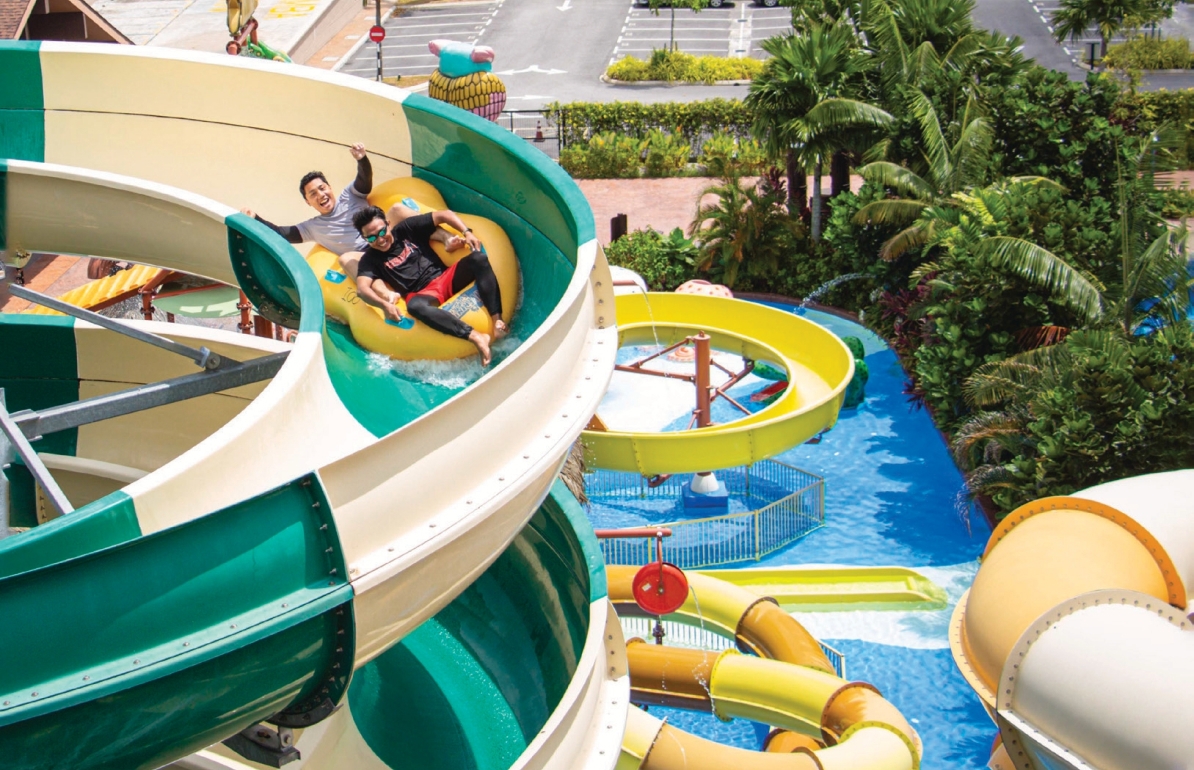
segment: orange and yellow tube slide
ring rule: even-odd
[[[905,718],[870,685],[838,678],[819,644],[799,623],[770,600],[730,584],[689,572],[690,598],[676,614],[690,622],[699,617],[706,627],[735,639],[740,650],[719,652],[676,648],[632,640],[627,645],[633,701],[713,712],[721,719],[744,718],[775,726],[764,753],[724,746],[684,733],[641,711],[632,710],[619,768],[653,770],[699,770],[730,766],[752,770],[767,768],[829,768],[835,770],[910,770],[918,767],[922,750],[920,738]],[[607,566],[610,599],[619,612],[636,613],[631,587],[636,567]]]

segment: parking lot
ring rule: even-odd
[[[759,59],[764,55],[759,47],[760,40],[791,30],[789,8],[765,8],[743,0],[736,3],[695,12],[689,9],[675,8],[675,42],[679,50],[695,55],[708,55],[738,57],[753,56]],[[646,60],[654,49],[666,48],[669,42],[672,8],[661,8],[657,16],[646,7],[635,4],[629,8],[623,28],[611,55],[610,64],[628,55]]]
[[[481,2],[461,2],[439,5],[420,6],[400,11],[383,22],[387,35],[382,45],[383,72],[386,76],[427,75],[437,68],[438,59],[428,49],[429,41],[442,38],[465,42],[477,42],[501,7],[505,0],[485,0]],[[375,76],[377,44],[365,40],[338,69],[344,73],[371,78]]]
[[[1096,28],[1092,27],[1073,41],[1066,39],[1062,45],[1067,55],[1077,63],[1086,59],[1089,55],[1088,44],[1092,42],[1100,42],[1101,40]],[[1027,0],[1052,35],[1054,29],[1051,15],[1061,8],[1061,0]],[[1122,42],[1124,38],[1120,35],[1112,39],[1113,43]]]

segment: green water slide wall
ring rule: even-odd
[[[559,481],[526,528],[486,573],[444,610],[355,675],[348,698],[357,727],[373,751],[394,770],[505,770],[536,736],[572,681],[588,630],[589,604],[606,596],[604,569],[595,537],[579,505]]]
[[[0,752],[5,770],[153,768],[278,713],[297,727],[320,720],[347,689],[353,649],[352,589],[344,579],[346,565],[322,486],[309,475],[257,497],[184,524],[73,559],[0,579],[0,645],[8,663],[0,669]]]

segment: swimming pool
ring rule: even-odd
[[[949,608],[938,611],[879,611],[796,613],[796,617],[816,636],[847,655],[850,679],[871,682],[912,721],[925,743],[924,770],[976,770],[985,767],[996,731],[978,700],[955,667],[948,646],[947,623],[956,601],[971,583],[990,531],[986,519],[964,503],[962,478],[928,412],[914,410],[903,392],[906,377],[894,352],[881,339],[858,324],[827,313],[772,304],[788,312],[799,312],[841,336],[856,336],[863,341],[870,374],[864,402],[856,409],[843,411],[836,426],[817,444],[803,444],[776,458],[826,479],[825,525],[793,545],[761,560],[737,566],[770,566],[794,564],[895,565],[915,568],[947,591]],[[641,425],[648,419],[664,430],[685,427],[666,411],[690,409],[691,390],[668,390],[654,383],[648,388],[614,384],[599,411],[604,419]],[[759,749],[765,730],[743,719],[723,724],[713,716],[657,707],[650,712],[701,736],[746,748]],[[744,381],[733,393],[761,388],[765,380]],[[607,514],[595,503],[593,512],[598,520]]]

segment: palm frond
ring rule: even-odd
[[[989,259],[994,265],[1008,269],[1029,281],[1048,290],[1054,300],[1078,313],[1086,320],[1092,321],[1100,315],[1103,305],[1101,294],[1082,272],[1051,252],[1026,240],[1005,236],[997,236],[988,239],[979,246],[979,253]]]
[[[962,384],[963,396],[967,403],[976,408],[986,408],[1009,402],[1026,401],[1027,397],[1043,388],[1064,366],[1064,362],[1072,355],[1064,345],[1053,345],[1034,349],[1017,354],[1004,360],[982,365]]]
[[[935,109],[925,93],[918,89],[912,89],[908,104],[909,111],[920,127],[926,157],[930,166],[930,175],[938,188],[943,186],[943,182],[952,176],[952,165],[949,155],[946,140]]]
[[[901,231],[885,242],[880,249],[880,257],[885,261],[894,261],[908,251],[923,245],[928,242],[932,234],[932,223],[920,221]]]
[[[876,106],[858,100],[842,98],[829,98],[821,101],[800,119],[801,127],[799,132],[806,141],[810,141],[825,132],[858,127],[881,127],[889,125],[894,119],[889,113]]]
[[[975,450],[989,443],[994,443],[1008,449],[1026,442],[1027,414],[1022,410],[1009,410],[978,413],[965,422],[956,432],[950,444],[950,448],[956,463],[963,467],[971,466]],[[984,457],[989,460],[996,459],[984,451]]]
[[[1070,327],[1054,325],[1042,325],[1024,328],[1015,333],[1015,338],[1021,350],[1026,351],[1057,344],[1063,341],[1070,332]]]
[[[893,199],[872,202],[862,207],[854,216],[852,220],[855,224],[864,225],[868,224],[883,225],[907,225],[916,220],[929,204],[918,201]]]
[[[934,197],[934,189],[927,181],[907,168],[888,161],[876,161],[857,169],[857,173],[867,181],[885,187],[892,188],[900,194],[926,201]]]

